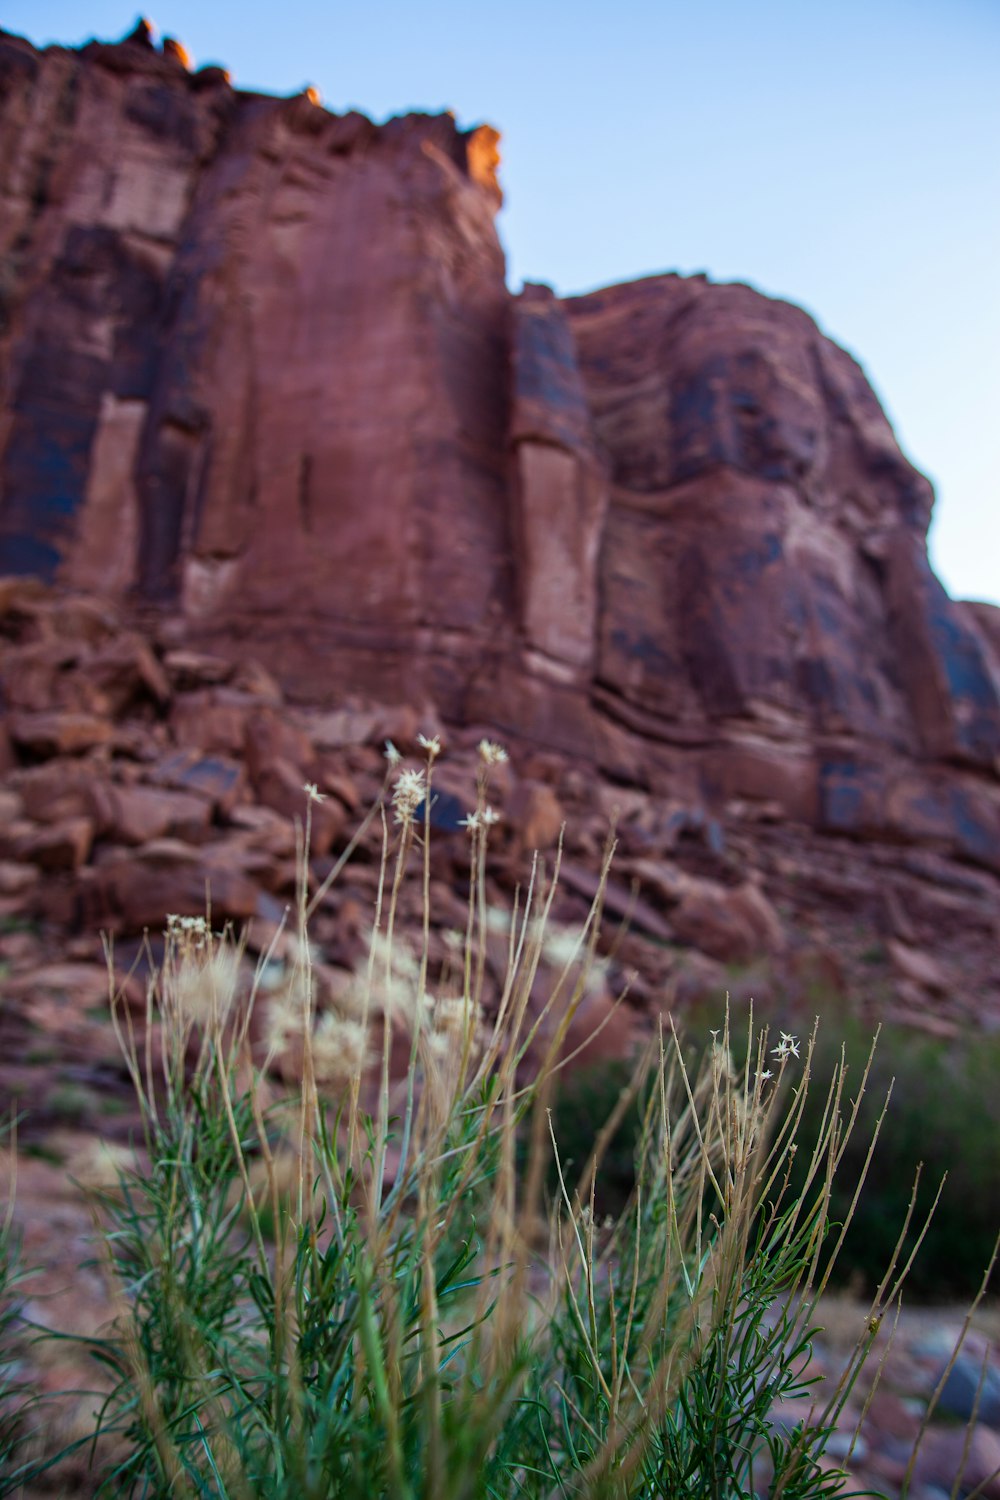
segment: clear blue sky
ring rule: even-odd
[[[513,288],[524,279],[546,280],[565,294],[661,270],[706,271],[715,279],[740,279],[805,306],[866,368],[908,454],[935,482],[939,496],[930,543],[935,567],[953,595],[1000,600],[1000,0],[599,0],[331,0],[241,0],[156,0],[149,19],[186,44],[198,63],[223,62],[238,86],[286,93],[314,83],[331,109],[360,108],[378,120],[410,108],[453,109],[464,126],[487,120],[503,131],[501,175],[508,202],[499,222]],[[135,23],[135,0],[6,0],[0,22],[38,43],[119,37]]]

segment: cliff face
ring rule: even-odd
[[[359,115],[331,116],[307,95],[285,100],[236,92],[218,67],[191,74],[176,46],[156,52],[142,28],[124,43],[42,52],[9,35],[0,40],[0,573],[32,574],[169,614],[175,633],[237,652],[247,638],[290,687],[315,699],[354,690],[433,698],[452,720],[481,720],[585,757],[619,778],[727,803],[750,803],[827,833],[925,843],[1000,870],[1000,656],[995,612],[951,603],[927,566],[931,488],[904,458],[861,369],[799,310],[741,287],[667,275],[562,301],[540,286],[509,296],[495,230],[497,135],[487,127],[461,133],[450,117],[409,116],[378,128]]]
[[[333,118],[305,96],[284,101],[237,94],[217,68],[190,76],[177,57],[157,54],[142,34],[122,44],[43,54],[8,39],[2,53],[4,319],[1,570],[35,572],[151,600],[174,601],[192,617],[214,616],[237,601],[244,615],[316,612],[348,632],[409,633],[422,623],[471,631],[509,597],[509,533],[504,502],[506,399],[504,262],[491,225],[497,192],[488,159],[492,131],[461,135],[450,119],[404,119],[378,130],[360,116]]]

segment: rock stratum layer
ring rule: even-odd
[[[144,27],[122,43],[43,51],[0,33],[0,571],[99,595],[148,631],[151,681],[166,652],[199,647],[236,661],[249,647],[293,701],[334,709],[349,695],[433,704],[447,723],[487,725],[550,753],[548,780],[573,762],[645,802],[646,854],[657,854],[652,806],[686,808],[699,828],[716,828],[775,899],[797,870],[816,910],[856,905],[891,944],[928,942],[925,920],[956,922],[956,971],[974,1008],[1000,992],[994,945],[1000,868],[1000,629],[996,610],[951,602],[929,568],[925,547],[932,487],[906,460],[860,367],[800,310],[742,287],[667,274],[565,300],[536,285],[511,296],[495,228],[497,133],[486,126],[462,132],[450,116],[370,120],[326,113],[309,93],[286,100],[236,91],[220,67],[190,71],[177,45],[155,50]],[[113,737],[67,750],[64,727],[45,749],[27,721],[45,709],[34,638],[12,630],[3,684],[11,771],[48,754],[105,754]],[[163,729],[174,691],[167,680],[146,695]],[[921,985],[920,963],[896,956],[899,984]]]

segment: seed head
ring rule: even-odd
[[[433,1010],[433,1029],[437,1036],[461,1036],[477,1027],[481,1023],[482,1014],[481,1007],[467,998],[460,996],[439,998]]]
[[[204,949],[187,951],[173,974],[174,996],[180,1014],[187,1019],[203,1026],[224,1021],[232,1008],[239,985],[240,967],[238,955],[231,948],[221,945],[209,951]]]
[[[295,1042],[301,1039],[305,1029],[305,1017],[308,997],[302,975],[296,971],[285,986],[274,995],[267,1009],[266,1037],[269,1060],[283,1053]]]
[[[344,1085],[362,1071],[368,1059],[367,1036],[366,1028],[358,1022],[344,1018],[332,1012],[326,1012],[319,1020],[312,1037],[312,1056],[314,1075],[318,1083],[335,1089]]]

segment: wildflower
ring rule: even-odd
[[[484,831],[499,822],[500,814],[493,808],[487,805],[470,812],[466,818],[460,821],[459,826],[466,828],[470,834],[480,831]]]
[[[403,758],[401,753],[397,748],[392,741],[387,739],[385,743],[384,757],[392,768],[400,764]]]
[[[206,918],[202,916],[180,916],[176,914],[170,914],[167,918],[167,928],[168,934],[175,936],[187,935],[197,937],[208,937],[208,924]]]
[[[788,1033],[782,1032],[781,1037],[782,1042],[786,1045],[788,1050],[791,1055],[797,1058],[799,1057],[799,1043],[797,1038],[793,1035]]]
[[[799,1058],[799,1040],[792,1034],[781,1032],[780,1042],[771,1050],[773,1055],[781,1062],[785,1062],[789,1056]]]
[[[204,948],[211,934],[206,918],[202,916],[195,917],[170,914],[167,918],[166,934],[183,956]]]
[[[765,1069],[757,1072],[757,1080],[759,1083],[763,1083],[769,1080],[774,1076],[770,1069]]]
[[[303,789],[311,802],[321,803],[327,800],[326,794],[320,793],[316,784],[307,782],[304,785]]]
[[[478,753],[481,761],[486,765],[499,765],[507,762],[509,758],[508,753],[502,746],[484,738],[478,744]]]
[[[433,761],[441,752],[441,745],[439,736],[428,737],[421,733],[417,737],[418,743],[427,753],[429,761]]]
[[[396,821],[405,827],[412,823],[415,815],[425,796],[425,774],[423,770],[406,769],[400,772],[392,797]]]

